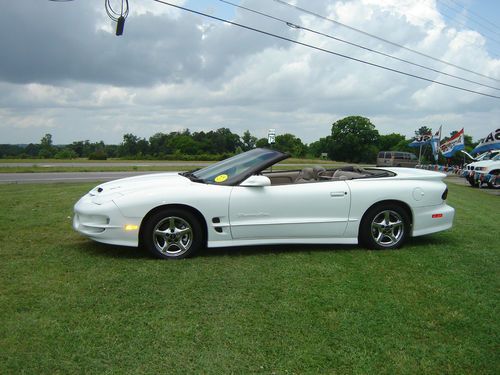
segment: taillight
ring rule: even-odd
[[[447,198],[448,192],[448,188],[446,188],[442,195],[442,200],[446,200]]]

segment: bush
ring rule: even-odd
[[[75,151],[74,151],[70,149],[64,149],[62,150],[57,152],[54,156],[54,158],[59,159],[73,159],[78,157],[78,156]]]
[[[98,150],[94,152],[89,154],[88,159],[89,160],[107,160],[107,156],[105,152],[102,150]]]

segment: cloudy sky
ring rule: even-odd
[[[247,128],[256,137],[265,137],[270,127],[279,133],[291,132],[307,143],[329,134],[333,122],[350,114],[369,117],[382,134],[396,132],[410,137],[422,124],[436,129],[442,124],[445,135],[462,128],[475,139],[480,139],[500,124],[500,100],[453,89],[388,71],[196,15],[149,0],[129,0],[130,10],[123,37],[115,37],[112,23],[106,14],[102,0],[77,0],[70,2],[53,2],[45,0],[4,1],[0,15],[0,143],[37,143],[45,133],[51,133],[57,145],[85,139],[119,144],[125,132],[147,138],[156,133],[188,129],[196,131],[226,127],[241,135]],[[500,97],[500,61],[500,1],[492,0],[287,0],[317,14],[452,64],[447,65],[272,0],[236,0],[232,2],[316,31],[368,47],[437,70],[430,71],[369,52],[305,30],[292,27],[216,0],[169,0],[177,4],[328,50],[434,80]],[[441,73],[454,75],[477,83],[464,81]]]

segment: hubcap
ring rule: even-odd
[[[371,234],[374,241],[379,245],[385,247],[390,247],[397,244],[403,236],[404,232],[404,226],[402,217],[397,212],[390,210],[385,210],[376,215],[371,224]]]
[[[192,244],[193,238],[193,232],[191,227],[187,221],[181,218],[172,216],[173,217],[167,217],[158,222],[153,231],[153,242],[157,250],[163,254],[168,255],[173,255],[178,256],[188,251]]]

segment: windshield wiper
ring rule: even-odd
[[[194,182],[198,182],[203,183],[205,182],[204,179],[198,177],[194,175],[194,172],[200,169],[201,168],[198,168],[191,171],[183,172],[181,172],[178,174],[189,179]]]

